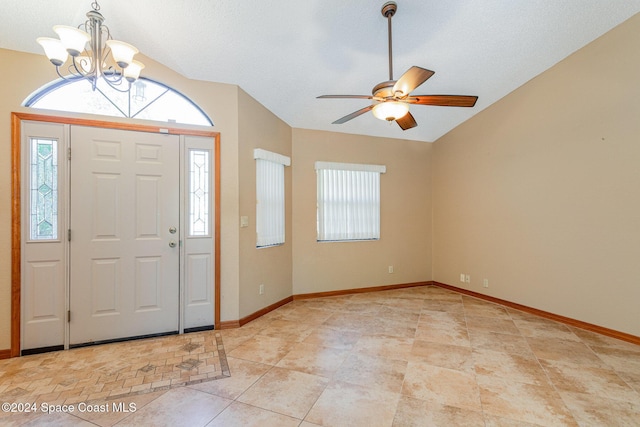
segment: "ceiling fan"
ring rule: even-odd
[[[397,10],[397,3],[388,0],[382,7],[381,13],[388,21],[389,80],[377,84],[372,91],[372,96],[364,95],[326,95],[318,96],[319,99],[334,98],[369,99],[373,100],[372,104],[345,116],[333,122],[333,124],[342,124],[367,112],[373,110],[373,114],[378,118],[389,122],[394,121],[404,130],[416,127],[417,123],[409,110],[409,104],[421,105],[467,107],[473,107],[477,100],[478,96],[450,95],[411,95],[410,93],[432,76],[434,72],[414,65],[397,80],[393,80],[392,53],[392,18]]]

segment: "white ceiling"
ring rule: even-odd
[[[369,100],[315,99],[322,94],[370,94],[374,85],[388,79],[387,23],[380,11],[385,0],[102,0],[99,5],[114,38],[132,43],[144,54],[192,79],[236,84],[292,127],[424,141],[434,141],[461,123],[617,25],[640,11],[640,0],[396,0],[399,9],[393,19],[393,62],[395,79],[414,64],[435,71],[435,75],[412,93],[476,95],[480,98],[474,108],[412,106],[411,111],[418,123],[416,128],[403,131],[394,123],[386,123],[366,114],[341,125],[331,125],[334,120],[368,105]],[[0,48],[38,53],[42,52],[35,40],[38,36],[55,36],[51,28],[54,24],[79,25],[90,8],[91,0],[0,0]]]

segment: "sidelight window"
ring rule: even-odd
[[[58,240],[58,141],[53,139],[30,138],[30,160],[29,164],[30,174],[30,240]]]

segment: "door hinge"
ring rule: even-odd
[[[68,159],[69,160],[71,160],[71,148],[69,147],[67,151]]]
[[[69,309],[67,312],[67,321],[70,322],[71,320],[71,312]]]
[[[71,231],[69,228],[68,231],[67,235],[68,241],[71,241]]]

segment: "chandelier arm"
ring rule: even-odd
[[[130,91],[131,84],[125,79],[123,79],[123,74],[118,73],[114,71],[111,75],[114,76],[118,76],[117,78],[113,79],[108,78],[108,75],[105,73],[102,74],[102,80],[106,83],[113,89],[119,92],[126,93]],[[125,82],[127,83],[126,88],[119,88]],[[114,67],[110,67],[109,70],[110,70]]]

